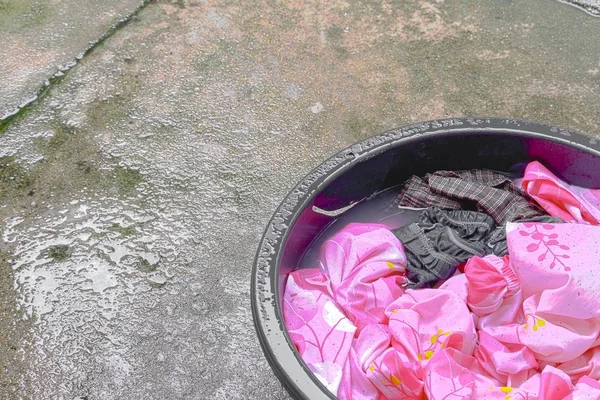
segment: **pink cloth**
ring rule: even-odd
[[[533,161],[527,165],[523,179],[521,184],[523,189],[546,211],[551,215],[558,217],[568,222],[581,223],[596,225],[600,224],[600,190],[587,189],[568,184],[557,177],[539,162]]]
[[[465,276],[468,281],[467,300],[470,309],[479,317],[484,317],[497,311],[501,306],[506,304],[506,299],[516,296],[520,300],[521,285],[516,274],[508,262],[508,255],[501,259],[495,256],[487,256],[483,258],[477,257],[472,257],[467,263],[465,267]]]
[[[495,256],[473,257],[466,263],[463,274],[459,273],[432,289],[402,290],[406,261],[402,246],[387,228],[374,224],[350,224],[323,245],[319,267],[295,271],[288,277],[283,308],[285,322],[292,341],[308,367],[323,384],[341,400],[435,399],[568,400],[600,399],[600,251],[597,246],[600,227],[582,224],[508,223],[507,242],[510,256],[499,258]]]
[[[409,290],[387,307],[386,314],[389,318],[388,328],[378,343],[383,343],[386,339],[391,345],[376,357],[365,358],[362,367],[370,381],[386,399],[422,399],[427,387],[425,379],[428,369],[436,354],[447,349],[453,349],[463,354],[471,354],[475,346],[476,336],[474,325],[470,313],[463,300],[456,293],[442,289],[421,289],[419,290]],[[370,346],[369,348],[382,348],[382,346]]]
[[[393,233],[383,225],[373,224],[362,224],[352,223],[347,226],[331,239],[326,241],[321,250],[321,266],[323,270],[330,278],[331,288],[337,303],[357,327],[359,331],[368,324],[387,323],[387,318],[384,312],[388,305],[404,292],[401,286],[405,281],[404,276],[406,264],[406,258],[402,245]]]
[[[283,313],[288,332],[299,353],[309,368],[315,375],[332,393],[336,393],[341,382],[344,366],[351,348],[356,328],[337,306],[329,287],[329,280],[318,268],[296,270],[288,278],[284,296]]]
[[[372,336],[376,325],[389,322],[385,312],[388,305],[402,294],[406,259],[402,246],[396,237],[385,226],[377,224],[356,224],[352,223],[323,244],[320,267],[294,271],[288,278],[284,295],[283,313],[288,333],[308,367],[333,394],[338,392],[343,376],[347,377],[342,390],[352,392],[347,383],[349,379],[356,383],[360,381],[364,372],[359,371],[356,357],[349,357],[355,335],[359,335],[365,327],[369,328],[367,336],[359,345],[367,340],[380,340],[378,336]],[[354,385],[366,393],[370,393],[369,384]],[[358,355],[365,357],[365,351],[361,350]]]
[[[551,366],[546,366],[541,373],[535,373],[518,387],[510,385],[502,384],[486,373],[476,358],[451,348],[447,348],[435,355],[427,369],[425,391],[427,398],[432,400],[465,399],[515,400],[519,399],[528,400],[568,400],[599,399],[600,393],[600,385],[597,380],[585,377],[579,380],[578,384],[574,387],[569,376],[563,372]]]

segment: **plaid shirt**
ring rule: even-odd
[[[401,206],[423,208],[434,206],[444,209],[473,209],[490,214],[498,224],[502,224],[506,222],[537,217],[547,215],[544,211],[527,198],[526,194],[512,183],[508,177],[500,173],[488,170],[469,170],[465,171],[439,171],[432,174],[428,174],[422,179],[413,175],[405,184],[397,199],[397,204]]]

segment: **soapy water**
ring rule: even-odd
[[[313,211],[330,215],[339,213],[339,217],[333,220],[313,241],[305,251],[298,264],[297,268],[311,268],[319,265],[319,256],[321,247],[325,242],[334,236],[350,223],[376,223],[381,224],[392,230],[414,223],[419,222],[419,214],[424,209],[404,207],[399,206],[397,200],[399,192],[404,188],[402,184],[384,190],[374,194],[368,198],[335,212],[327,212],[313,207]],[[527,162],[521,162],[513,165],[506,171],[495,171],[505,175],[515,183],[522,178]]]
[[[421,209],[415,209],[403,207],[398,207],[395,201],[402,186],[395,186],[375,194],[364,200],[354,205],[329,224],[307,249],[298,264],[298,268],[309,268],[318,266],[320,249],[325,242],[334,236],[346,226],[351,223],[376,223],[381,224],[390,229],[395,229],[418,221],[418,217]],[[320,210],[314,209],[317,213]]]

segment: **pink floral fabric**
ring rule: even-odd
[[[349,225],[332,238],[325,242],[321,250],[321,269],[329,276],[335,299],[340,307],[357,327],[359,331],[365,326],[371,324],[385,323],[388,317],[383,313],[388,305],[403,293],[402,285],[405,281],[404,276],[407,261],[402,244],[385,226],[376,224],[358,224],[354,223]]]
[[[547,212],[551,215],[558,217],[568,222],[589,224],[596,225],[600,224],[600,190],[594,190],[571,185],[561,180],[548,170],[547,168],[537,161],[533,161],[527,165],[524,176],[521,183],[523,189]]]
[[[319,266],[293,272],[288,278],[284,296],[283,313],[289,335],[308,367],[325,386],[341,400],[433,399],[564,400],[600,399],[600,251],[597,246],[600,227],[587,224],[508,223],[507,228],[508,257],[472,257],[464,267],[464,271],[430,289],[403,290],[406,261],[402,245],[386,227],[374,224],[350,224],[323,245]]]
[[[303,269],[293,272],[288,278],[284,297],[283,312],[286,325],[289,334],[299,353],[309,368],[315,375],[331,392],[336,393],[341,382],[344,366],[351,348],[356,328],[337,306],[329,287],[329,280],[319,269]]]
[[[344,390],[352,392],[347,383],[360,381],[365,372],[358,369],[356,357],[349,357],[355,335],[359,335],[365,327],[369,327],[367,338],[379,338],[372,334],[378,323],[387,323],[388,318],[385,314],[386,307],[402,294],[403,275],[405,271],[406,259],[402,246],[396,237],[385,226],[377,224],[351,224],[323,244],[319,267],[294,271],[288,277],[284,297],[283,313],[288,332],[298,351],[310,369],[332,393],[338,393],[343,376],[346,376]],[[360,385],[365,393],[370,393],[369,386],[364,382]],[[360,354],[363,358],[366,353],[361,350]]]

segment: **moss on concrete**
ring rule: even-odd
[[[135,228],[132,226],[123,227],[122,225],[117,223],[113,223],[112,225],[112,229],[117,232],[126,237],[135,234]]]
[[[116,173],[116,179],[118,187],[118,190],[121,195],[130,195],[135,193],[136,189],[143,180],[142,174],[137,170],[129,168],[123,167],[117,167],[115,171]]]
[[[45,3],[32,0],[0,0],[0,24],[4,24],[4,29],[10,32],[17,32],[22,29],[34,28],[44,23],[53,13],[52,7]]]
[[[125,117],[126,98],[121,95],[116,95],[111,98],[97,101],[92,104],[88,109],[87,115],[90,126],[97,127],[105,127],[110,123],[116,121],[122,121]]]
[[[71,257],[71,251],[69,246],[67,245],[55,245],[48,248],[48,256],[54,260],[58,262],[64,261]]]
[[[32,178],[25,168],[15,161],[14,157],[8,156],[0,158],[0,200],[2,200],[9,196],[18,196],[27,193],[33,182]]]

